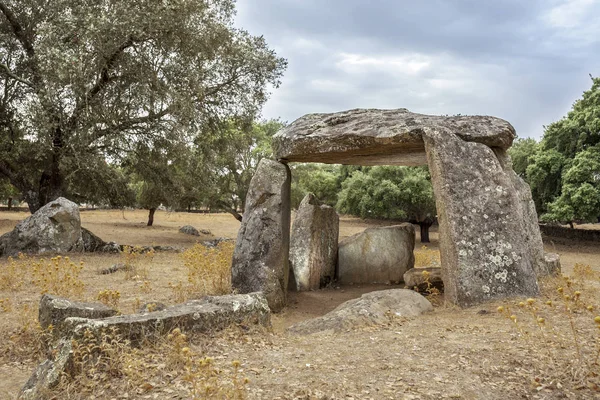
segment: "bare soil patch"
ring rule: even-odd
[[[327,313],[343,302],[371,291],[392,288],[386,285],[359,285],[342,287],[334,285],[323,290],[290,294],[289,308],[273,317],[273,332],[259,332],[236,328],[211,336],[194,337],[191,344],[198,352],[214,358],[216,365],[225,370],[231,369],[231,360],[240,360],[240,373],[249,379],[247,397],[253,399],[424,399],[451,398],[476,399],[535,398],[598,398],[595,387],[574,382],[568,377],[577,356],[569,335],[569,328],[560,307],[544,310],[544,318],[552,322],[553,336],[567,342],[562,350],[556,350],[560,360],[551,357],[539,337],[521,333],[510,320],[494,311],[497,306],[516,302],[496,303],[464,310],[444,306],[440,297],[434,312],[415,319],[391,319],[389,325],[333,334],[290,336],[284,330],[292,324]],[[134,245],[168,245],[189,248],[199,241],[220,237],[235,238],[240,223],[228,214],[197,214],[156,212],[154,227],[146,227],[146,211],[83,211],[81,224],[105,240]],[[99,276],[98,271],[121,261],[120,256],[101,254],[72,254],[72,261],[85,263],[80,277],[85,283],[84,300],[94,300],[101,289],[118,290],[122,296],[118,306],[122,313],[132,313],[143,303],[153,301],[175,304],[175,295],[169,284],[186,280],[186,271],[179,253],[157,253],[148,265],[148,278],[126,280],[123,272]],[[104,399],[121,398],[191,398],[180,379],[159,375],[148,379],[151,386],[133,387],[121,377],[115,377],[96,398]],[[0,356],[0,399],[13,399],[39,360],[4,351]],[[595,243],[580,243],[564,240],[547,242],[545,250],[560,253],[564,273],[571,275],[576,264],[589,265],[593,271],[600,272],[600,247]],[[13,312],[0,312],[0,334],[9,339],[23,323],[22,306],[30,306],[30,313],[34,318],[40,295],[34,287],[23,287],[18,292],[0,291],[0,298],[11,298]],[[595,352],[598,330],[594,330],[593,314],[587,315],[584,311],[572,315],[579,324],[578,341],[585,354]],[[343,216],[340,220],[340,238],[346,237],[370,227],[390,225],[394,222],[364,220]],[[8,231],[29,214],[21,212],[1,212],[0,217],[0,234]],[[195,237],[179,233],[178,228],[187,224],[211,231],[211,235]],[[595,279],[584,294],[586,303],[598,305],[598,284]],[[543,301],[554,298],[557,283],[551,283]],[[438,233],[433,228],[429,248],[437,249]],[[534,332],[536,327],[523,322],[523,329]]]

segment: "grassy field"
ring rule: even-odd
[[[296,322],[326,313],[344,301],[387,286],[348,286],[290,295],[290,305],[283,313],[273,316],[273,331],[232,329],[213,335],[187,338],[182,345],[177,336],[141,352],[123,345],[111,350],[114,361],[92,368],[77,381],[64,383],[57,398],[198,398],[331,399],[462,398],[467,399],[522,398],[594,398],[598,393],[599,330],[594,321],[599,300],[600,245],[563,240],[546,242],[547,250],[561,254],[564,273],[572,276],[572,280],[552,280],[544,283],[544,296],[530,304],[524,298],[461,310],[443,304],[443,297],[434,297],[435,312],[415,319],[393,319],[387,326],[337,334],[324,334],[302,337],[289,336],[284,329]],[[122,256],[101,254],[72,254],[69,261],[46,259],[41,265],[56,263],[73,271],[74,280],[56,283],[57,290],[83,300],[96,301],[99,297],[113,302],[123,314],[135,312],[141,304],[149,302],[175,303],[181,300],[181,288],[190,279],[189,264],[181,253],[158,253],[126,259]],[[37,305],[42,287],[31,282],[40,270],[33,267],[38,257],[11,263],[0,259],[0,334],[4,337],[0,349],[0,399],[13,399],[43,355],[43,334],[36,330]],[[83,211],[82,225],[106,240],[131,245],[169,245],[192,250],[197,241],[220,237],[235,238],[240,223],[228,214],[196,214],[157,212],[154,227],[145,227],[146,213],[142,211]],[[390,224],[342,216],[340,224],[342,238],[371,227]],[[0,234],[9,231],[27,213],[3,212],[0,216]],[[102,276],[97,272],[119,262],[133,263],[137,266],[136,274],[116,273]],[[187,223],[212,234],[195,237],[179,233],[178,228]],[[433,231],[429,251],[437,249],[437,233]],[[202,392],[197,387],[213,388],[215,393]]]

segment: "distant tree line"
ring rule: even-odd
[[[582,98],[576,101],[567,116],[545,127],[544,135],[539,142],[530,138],[517,140],[509,151],[513,162],[513,167],[518,174],[529,183],[536,206],[541,221],[568,224],[572,227],[574,222],[600,222],[600,78],[592,78],[592,87],[583,93]]]

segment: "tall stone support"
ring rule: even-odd
[[[315,290],[325,285],[334,279],[338,252],[339,218],[336,212],[332,207],[320,204],[313,194],[308,193],[302,201],[298,209],[292,229],[290,248],[290,262],[294,276],[296,285],[295,289],[299,291]]]
[[[241,226],[238,235],[232,262],[232,285],[240,293],[263,292],[272,311],[277,313],[285,306],[288,280],[289,276],[289,263],[288,259],[290,230],[290,197],[291,175],[287,165],[271,160],[263,159],[259,164],[255,174],[251,181],[246,200],[245,210]]]
[[[494,299],[515,296],[536,296],[539,292],[535,270],[535,253],[532,249],[531,231],[526,225],[529,216],[520,193],[516,188],[512,170],[507,173],[492,148],[480,143],[466,141],[451,132],[425,130],[423,137],[434,189],[440,227],[439,232],[443,280],[447,299],[461,306],[469,306]]]

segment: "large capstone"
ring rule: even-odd
[[[247,293],[261,291],[265,294],[271,311],[278,312],[286,305],[286,295],[289,276],[289,263],[288,259],[290,230],[290,170],[286,165],[267,159],[262,159],[259,164],[250,184],[246,199],[245,210],[241,226],[239,231],[232,261],[232,285],[240,293]]]
[[[553,264],[546,262],[530,189],[514,172],[506,152],[516,136],[514,128],[502,119],[486,116],[459,116],[453,117],[431,116],[412,113],[405,109],[392,110],[354,110],[332,114],[312,114],[304,116],[283,129],[274,136],[273,145],[276,158],[284,162],[316,162],[361,165],[421,165],[427,163],[431,172],[440,226],[440,244],[443,278],[447,299],[461,306],[473,305],[490,300],[515,296],[530,296],[538,294],[537,276],[552,274]]]
[[[302,201],[297,211],[292,230],[290,242],[290,262],[294,276],[294,280],[296,285],[295,289],[299,291],[314,290],[324,286],[334,279],[338,250],[339,218],[336,212],[332,207],[325,205],[320,205],[314,195],[309,193]]]
[[[338,256],[338,281],[343,284],[358,283],[395,283],[402,282],[404,273],[414,267],[414,259],[415,231],[413,225],[408,223],[398,225],[378,228],[371,228],[347,238],[339,243]]]
[[[45,205],[32,215],[18,224],[12,231],[0,237],[0,255],[9,256],[14,256],[20,253],[27,253],[38,254],[52,252],[60,253],[83,249],[82,234],[79,210],[78,205],[66,199],[61,197]]]

